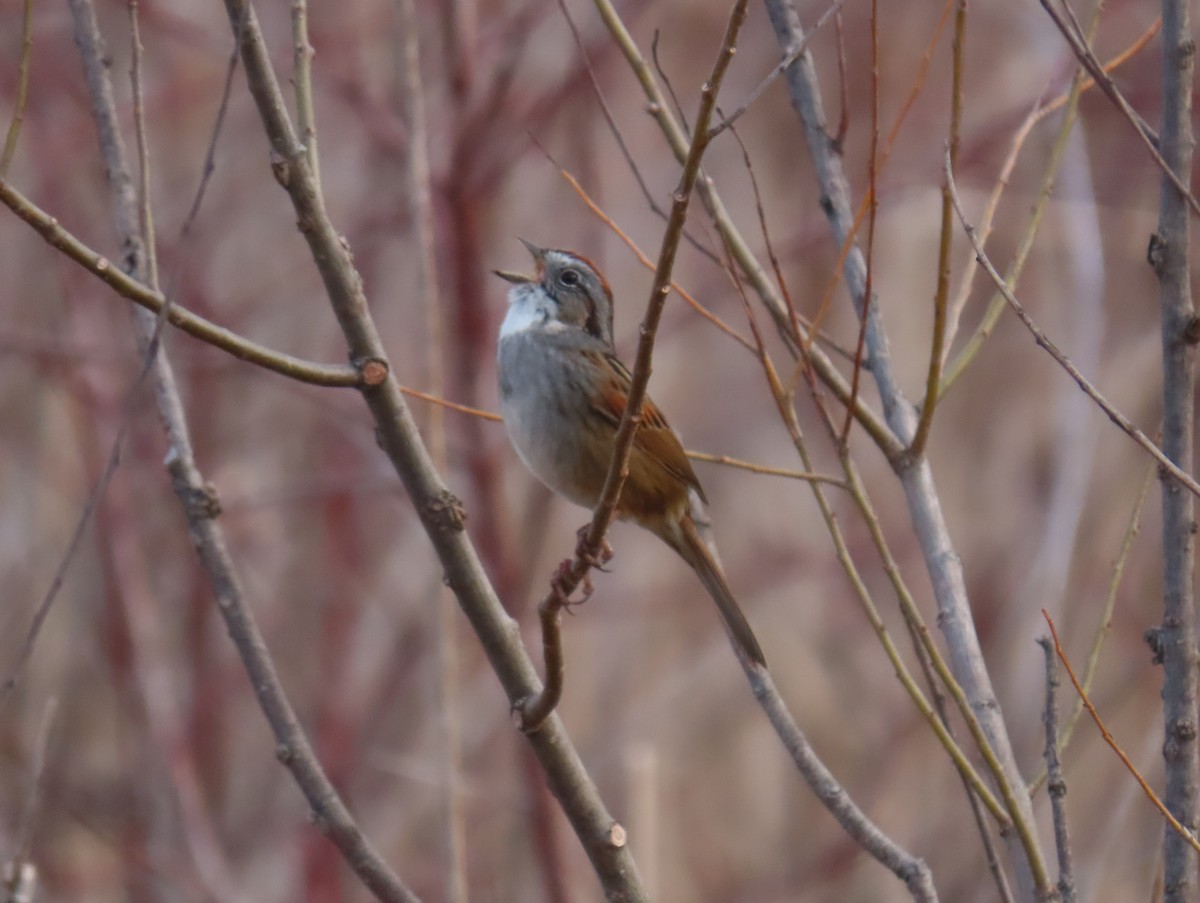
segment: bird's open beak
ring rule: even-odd
[[[543,269],[545,250],[522,238],[518,238],[529,252],[533,258],[537,268],[537,275],[527,275],[505,270],[493,270],[494,274],[511,283],[518,284],[537,282]]]
[[[534,281],[534,277],[514,272],[496,269],[491,272],[510,283],[519,284],[528,283]]]

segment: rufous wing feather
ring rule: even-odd
[[[634,438],[634,449],[661,468],[684,489],[692,488],[707,502],[703,490],[679,439],[653,401],[647,396],[642,405],[642,423]],[[593,403],[593,409],[616,429],[622,419],[628,400],[631,378],[629,372],[615,355],[604,355],[603,362],[611,379],[600,391]]]

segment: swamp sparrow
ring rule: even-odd
[[[616,356],[613,344],[613,298],[606,280],[591,261],[568,251],[542,249],[522,240],[537,266],[532,277],[501,271],[495,273],[511,283],[508,311],[499,332],[498,367],[502,416],[511,442],[530,471],[555,492],[584,507],[593,508],[599,499],[613,452],[616,433],[627,402],[632,377]],[[727,582],[713,543],[704,493],[678,437],[650,399],[646,398],[630,455],[628,473],[617,508],[617,517],[634,522],[658,536],[693,568],[716,603],[731,639],[743,657],[759,665],[766,664],[760,647]]]

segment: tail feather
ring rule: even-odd
[[[727,582],[714,550],[709,545],[691,515],[686,515],[680,520],[678,536],[662,536],[695,571],[705,586],[717,606],[729,635],[741,655],[757,665],[765,667],[765,657],[750,625],[737,602]]]

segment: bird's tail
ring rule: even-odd
[[[685,514],[678,523],[678,531],[661,537],[694,569],[718,607],[728,633],[740,655],[757,665],[765,667],[765,657],[750,625],[732,593],[713,547],[708,542],[691,514]]]

